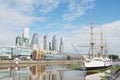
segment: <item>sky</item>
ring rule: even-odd
[[[43,40],[43,36],[47,33],[50,38],[51,39],[53,35],[57,35],[58,42],[59,44],[59,40],[61,36],[62,37],[64,42],[64,51],[66,52],[73,53],[77,53],[70,44],[73,43],[81,53],[87,53],[88,50],[87,50],[77,46],[82,45],[89,45],[90,35],[85,33],[90,33],[90,24],[88,23],[93,22],[94,24],[94,31],[96,32],[100,32],[100,27],[102,26],[104,37],[107,43],[109,53],[112,53],[120,55],[120,35],[119,37],[120,29],[120,9],[119,11],[120,5],[119,6],[120,0],[6,0],[0,0],[0,44],[3,45],[14,45],[16,36],[17,36],[21,35],[25,27],[28,27],[30,30],[30,35],[31,39],[33,35],[36,32],[40,34],[41,46],[42,47]],[[95,33],[95,42],[99,42],[99,35]],[[89,15],[93,14],[92,15],[92,16]]]

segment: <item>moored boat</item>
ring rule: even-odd
[[[95,69],[107,67],[111,66],[112,62],[109,58],[105,58],[95,57],[91,59],[92,60],[86,61],[84,63],[84,65],[87,70],[91,69]]]
[[[90,57],[85,60],[84,61],[84,65],[87,70],[90,69],[95,69],[107,67],[112,65],[112,60],[107,56],[109,55],[105,55],[105,52],[108,52],[106,51],[105,50],[105,44],[103,43],[103,39],[102,30],[101,28],[101,33],[100,38],[101,36],[101,42],[99,48],[100,46],[100,50],[97,56],[97,54],[94,53],[95,44],[93,34],[93,27],[91,27],[91,37],[90,41],[92,41],[90,43],[91,47],[90,45],[91,49],[91,54],[88,56]],[[96,57],[94,56],[96,55]],[[104,54],[104,57],[103,55]]]

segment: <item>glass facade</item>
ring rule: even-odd
[[[53,36],[52,45],[52,49],[53,51],[57,51],[57,43],[56,36],[57,35]]]
[[[22,46],[29,47],[29,39],[27,38],[22,37],[18,36],[17,38],[16,36],[16,46]]]
[[[10,58],[13,56],[17,56],[22,55],[20,56],[24,55],[22,56],[26,55],[24,56],[30,56],[30,48],[23,47],[19,47],[11,46],[12,47],[6,46],[1,46],[0,51],[0,56],[3,57],[8,56]]]
[[[45,35],[43,41],[43,46],[44,50],[49,50],[49,46],[48,35]]]
[[[31,45],[31,46],[36,45],[39,49],[40,45],[40,38],[39,34],[35,33],[34,34],[32,38]]]

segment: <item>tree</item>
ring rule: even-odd
[[[119,56],[117,55],[111,54],[107,56],[110,58],[115,59],[119,59]]]

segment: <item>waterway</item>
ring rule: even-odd
[[[55,65],[32,65],[28,67],[29,66],[20,66],[20,67],[16,65],[15,67],[0,67],[0,80],[101,80],[104,76],[108,75],[111,71],[110,69],[105,69],[101,72],[96,72],[98,73],[94,72],[87,71],[83,68],[78,67],[81,65],[68,64],[70,65],[61,65],[55,64],[57,65],[53,64]],[[120,63],[114,63],[114,65],[119,64],[120,67]]]

